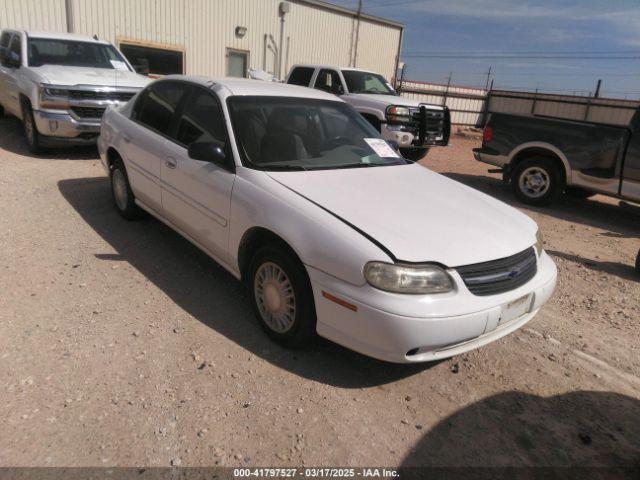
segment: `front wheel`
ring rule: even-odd
[[[413,161],[418,161],[422,159],[428,152],[428,148],[401,148],[400,151],[401,154],[405,159]]]
[[[33,154],[37,154],[42,153],[43,149],[41,143],[40,135],[37,129],[31,105],[28,101],[24,101],[22,107],[23,121],[23,125],[29,151]]]
[[[516,165],[513,170],[511,177],[511,183],[514,193],[518,199],[524,203],[537,206],[541,206],[550,204],[558,198],[563,189],[563,181],[562,176],[557,166],[552,159],[541,158],[531,158],[524,160]]]
[[[316,327],[316,316],[312,290],[307,273],[300,261],[283,247],[268,246],[260,249],[255,255],[251,263],[247,282],[251,292],[252,306],[258,321],[269,337],[281,345],[291,348],[300,348],[305,346],[315,337]]]
[[[639,251],[637,256],[635,266],[636,270],[640,275],[640,251]]]

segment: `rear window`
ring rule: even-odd
[[[179,83],[169,82],[160,82],[150,87],[143,99],[136,116],[138,121],[161,134],[168,135],[172,120],[178,105],[186,89],[185,85]]]
[[[287,83],[302,86],[309,86],[314,70],[313,68],[305,67],[298,67],[294,68],[289,77]]]

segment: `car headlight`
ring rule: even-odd
[[[68,107],[68,101],[69,93],[68,89],[43,86],[40,91],[41,106],[46,108],[47,107],[55,108],[62,107]]]
[[[446,271],[439,267],[434,265],[404,265],[392,264],[381,262],[370,262],[365,265],[364,272],[365,277],[368,283],[376,288],[390,292],[412,294],[423,294],[444,293],[453,290],[453,281]]]
[[[544,249],[544,243],[542,234],[539,229],[536,233],[536,242],[535,247],[538,257],[540,257]]]
[[[411,113],[409,108],[402,106],[389,106],[386,111],[386,117],[388,122],[393,123],[405,123],[411,121]]]

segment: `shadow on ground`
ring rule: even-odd
[[[561,258],[582,265],[587,268],[592,270],[613,275],[626,280],[635,281],[640,280],[640,276],[634,266],[620,263],[595,260],[589,259],[576,255],[558,251],[546,249],[547,253],[554,257]]]
[[[518,392],[502,393],[472,404],[443,420],[426,434],[402,463],[402,467],[457,467],[407,472],[424,476],[408,475],[404,478],[638,478],[640,471],[640,400],[614,393],[583,391],[545,398]]]
[[[189,242],[160,222],[149,217],[137,222],[126,222],[116,212],[112,204],[108,178],[83,178],[60,181],[58,185],[61,194],[80,215],[117,253],[95,252],[95,257],[106,262],[126,261],[143,274],[184,310],[203,323],[249,351],[279,367],[306,378],[344,388],[358,388],[389,383],[425,370],[435,364],[400,365],[381,362],[358,354],[327,341],[320,340],[308,351],[291,351],[280,348],[266,337],[254,318],[245,289],[234,277]]]
[[[515,207],[536,212],[570,222],[580,223],[585,225],[610,231],[618,237],[632,238],[640,236],[640,208],[624,203],[620,206],[610,204],[591,199],[575,199],[564,195],[556,204],[546,208],[529,206],[519,202],[515,198],[509,186],[504,184],[500,179],[486,176],[465,174],[450,172],[444,172],[445,176],[481,191]]]
[[[66,146],[47,149],[41,154],[35,156],[29,152],[26,141],[21,121],[15,117],[6,116],[0,118],[0,149],[10,152],[17,155],[28,156],[45,160],[68,159],[89,159],[94,160],[99,157],[96,146]]]

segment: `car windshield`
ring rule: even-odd
[[[250,96],[235,96],[229,98],[228,103],[237,144],[245,166],[263,170],[311,170],[368,167],[407,164],[382,138],[377,131],[351,107],[343,102],[302,98]]]
[[[396,92],[383,76],[374,73],[349,70],[344,70],[342,71],[349,93],[398,95]]]
[[[122,57],[114,47],[110,45],[97,43],[57,39],[31,38],[28,41],[28,60],[29,66],[55,65],[100,68],[107,69],[130,70]]]

